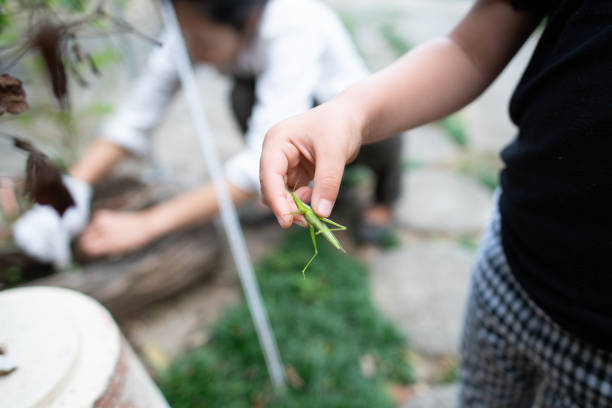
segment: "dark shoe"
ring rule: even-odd
[[[391,222],[384,224],[376,224],[362,220],[358,225],[356,233],[358,242],[364,244],[371,244],[380,245],[386,237],[390,235],[391,231]]]

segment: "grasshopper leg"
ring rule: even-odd
[[[321,218],[321,220],[329,224],[336,226],[338,228],[329,229],[330,232],[337,231],[342,231],[347,229],[347,227],[339,224],[327,218]],[[324,231],[319,231],[315,234],[318,235]]]
[[[339,224],[327,218],[321,218],[321,220],[338,228],[334,229],[330,230],[332,231],[341,230],[346,230],[347,228],[348,227]]]
[[[310,230],[310,233],[313,244],[314,249],[314,253],[302,271],[303,277],[305,280],[305,271],[309,266],[318,253],[314,229],[312,226],[309,226]]]
[[[339,231],[341,231],[346,230],[346,226],[345,228],[337,228],[327,230],[330,232]],[[318,235],[324,232],[325,231],[320,231],[316,232],[316,235]]]

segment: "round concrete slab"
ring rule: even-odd
[[[169,408],[163,397],[123,339],[109,312],[93,299],[72,290],[49,287],[29,287],[0,291],[0,344],[17,366],[17,370],[0,378],[0,407],[20,408],[110,407],[120,406],[162,408]]]

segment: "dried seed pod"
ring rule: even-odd
[[[75,205],[73,198],[63,182],[60,169],[50,160],[48,156],[36,148],[29,142],[14,136],[14,146],[30,153],[26,165],[26,172],[25,191],[31,198],[35,202],[42,205],[50,205],[61,215],[71,206]]]
[[[68,91],[68,86],[66,70],[62,57],[62,44],[65,34],[65,27],[47,20],[43,20],[35,27],[31,37],[31,48],[38,50],[43,59],[48,75],[52,85],[53,93],[60,104],[62,109],[67,110],[69,106]]]
[[[28,107],[26,100],[26,94],[21,80],[5,73],[0,76],[0,116],[5,112],[16,114],[20,113],[26,110]]]

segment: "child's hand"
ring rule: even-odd
[[[357,114],[348,103],[340,99],[319,106],[305,113],[281,122],[273,127],[267,134],[264,142],[260,166],[260,179],[264,201],[272,208],[282,228],[288,228],[292,222],[291,214],[295,207],[287,188],[292,189],[295,184],[304,186],[314,178],[312,197],[312,206],[317,215],[324,217],[329,216],[337,196],[345,164],[357,155],[361,142],[361,123]],[[309,193],[301,188],[297,195],[305,196]]]

